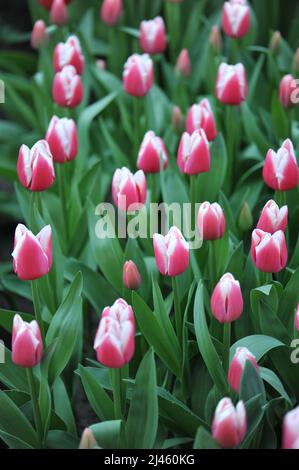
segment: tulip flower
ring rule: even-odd
[[[236,320],[241,316],[243,309],[243,300],[242,293],[240,287],[239,281],[235,280],[234,276],[229,273],[225,273],[221,278],[217,284],[213,292],[211,299],[211,309],[214,316],[220,323],[229,323]]]
[[[48,44],[49,37],[46,26],[43,20],[40,19],[35,22],[31,35],[31,47],[35,49],[37,49]]]
[[[54,69],[56,73],[62,70],[66,65],[72,65],[76,70],[79,75],[81,75],[83,71],[84,65],[84,60],[79,39],[75,35],[71,35],[65,43],[61,42],[57,44],[54,50],[53,63]]]
[[[139,287],[141,283],[141,277],[137,267],[135,263],[131,260],[127,261],[126,261],[123,267],[123,283],[126,288],[130,290],[137,290]]]
[[[299,171],[294,150],[293,145],[290,139],[286,139],[283,143],[282,147],[276,152],[271,149],[267,153],[263,169],[263,178],[265,183],[271,188],[275,190],[286,191],[295,188],[299,182]]]
[[[76,69],[72,65],[68,65],[63,68],[60,72],[56,73],[54,78],[52,91],[54,100],[59,106],[70,107],[75,107],[80,104],[83,98],[83,87],[80,76],[77,74]]]
[[[243,401],[239,401],[235,408],[230,398],[224,397],[218,404],[216,408],[212,424],[212,435],[216,442],[224,448],[234,448],[242,442],[245,436],[247,428],[246,410]]]
[[[160,172],[160,168],[166,169],[168,165],[168,156],[166,148],[163,141],[160,137],[156,136],[153,131],[148,131],[145,135],[143,140],[138,154],[137,165],[138,168],[146,173],[156,173]]]
[[[172,117],[171,115],[172,120],[172,124],[173,130],[177,133],[178,133],[182,130],[183,126],[183,122],[184,120],[182,112],[179,106],[175,105],[172,110]]]
[[[153,243],[156,262],[159,272],[164,276],[168,274],[170,277],[174,277],[186,271],[189,265],[189,245],[178,228],[176,227],[171,227],[167,235],[155,234],[153,236]]]
[[[270,41],[269,48],[270,52],[274,55],[277,55],[279,52],[281,47],[282,39],[281,33],[279,31],[275,31],[272,36]]]
[[[140,25],[140,46],[143,52],[150,54],[157,54],[161,53],[165,51],[167,45],[165,27],[164,21],[162,17],[157,17],[149,21],[143,20]]]
[[[238,39],[244,36],[249,32],[250,26],[250,9],[245,0],[243,1],[225,1],[222,12],[222,26],[223,30],[227,36],[238,38]]]
[[[93,433],[91,429],[89,428],[85,428],[82,434],[79,446],[79,449],[93,449],[98,447],[98,445]]]
[[[153,82],[153,64],[152,60],[148,54],[138,55],[140,54],[134,54],[129,57],[124,66],[123,77],[123,83],[125,91],[129,94],[133,96],[140,97],[145,96],[149,91],[152,86]]]
[[[177,59],[176,66],[175,64],[175,69],[177,73],[182,75],[185,79],[189,78],[191,69],[191,65],[190,60],[189,53],[187,49],[182,49]]]
[[[285,416],[283,421],[282,438],[282,449],[299,449],[299,405],[296,408],[288,412]]]
[[[46,135],[46,140],[48,143],[52,153],[54,161],[58,163],[63,163],[72,160],[76,157],[78,149],[78,145],[77,130],[75,122],[71,119],[63,118],[59,119],[57,116],[53,116],[50,122]]]
[[[237,222],[239,227],[242,232],[245,232],[252,228],[253,223],[253,219],[252,212],[249,205],[245,200],[239,212],[239,213]]]
[[[216,84],[216,96],[222,104],[235,105],[240,105],[245,99],[247,95],[247,88],[248,90],[246,74],[244,66],[240,63],[235,65],[230,65],[223,63],[219,66]]]
[[[246,361],[250,361],[259,373],[259,367],[256,360],[255,356],[245,347],[238,347],[232,360],[229,368],[228,377],[228,381],[233,391],[238,393],[240,388],[242,376],[246,363]]]
[[[55,177],[53,158],[48,143],[44,140],[40,140],[30,149],[24,144],[20,147],[17,165],[17,171],[20,182],[23,186],[33,192],[46,190],[53,184]]]
[[[55,0],[38,0],[39,3],[45,8],[49,10],[50,10],[52,5],[54,1]],[[71,2],[71,0],[64,0],[64,3],[67,4]]]
[[[121,15],[122,11],[122,0],[104,0],[101,7],[100,14],[101,20],[108,25],[111,26],[115,25],[118,21]]]
[[[97,360],[107,367],[114,368],[121,368],[130,361],[134,353],[135,339],[134,341],[135,329],[134,314],[131,306],[127,304],[125,300],[119,298],[111,307],[107,307],[103,310],[102,315],[94,342],[94,349],[96,350]]]
[[[66,5],[64,0],[53,0],[53,2],[50,11],[50,15],[51,23],[56,25],[61,26],[67,23],[68,19],[68,13]]]
[[[284,231],[287,225],[288,212],[288,208],[286,205],[280,208],[278,206],[275,201],[269,200],[264,207],[261,213],[259,220],[257,224],[257,229],[260,229],[271,234],[275,233],[276,231],[280,230]]]
[[[295,327],[297,332],[299,332],[299,305],[298,303],[295,313]]]
[[[189,109],[187,116],[186,129],[189,134],[192,134],[194,131],[202,128],[204,130],[208,140],[211,141],[215,139],[217,135],[217,133],[214,115],[208,99],[204,99],[198,104],[193,104]]]
[[[200,205],[198,213],[198,217],[197,222],[199,233],[203,240],[215,240],[221,238],[224,234],[226,226],[225,216],[221,207],[218,203],[209,204],[209,202],[205,202]]]
[[[50,225],[45,226],[36,236],[22,224],[18,224],[15,231],[14,244],[14,249],[12,254],[14,271],[21,280],[33,280],[41,277],[45,275],[50,271],[52,264],[52,230]]]
[[[223,43],[220,31],[218,25],[214,25],[211,30],[209,37],[209,43],[212,47],[216,53],[220,54],[223,48]]]
[[[115,205],[124,211],[136,210],[145,204],[146,198],[146,193],[147,189],[146,180],[144,172],[141,170],[138,171],[133,175],[128,168],[124,167],[121,169],[117,169],[114,174],[112,182],[112,194]]]
[[[21,367],[27,368],[31,368],[38,364],[41,360],[43,355],[43,345],[39,325],[35,320],[28,322],[23,321],[20,315],[16,314],[13,319],[12,342],[12,362]]]
[[[259,229],[255,229],[252,234],[251,253],[253,261],[257,268],[263,272],[272,273],[276,273],[282,270],[286,265],[288,256],[284,232],[280,230],[272,234],[263,231]]]
[[[299,88],[296,79],[290,74],[288,74],[283,77],[280,83],[279,88],[279,97],[281,105],[286,108],[289,108],[299,103]]]
[[[205,131],[202,129],[195,130],[190,136],[186,131],[182,136],[179,146],[178,150],[177,161],[180,172],[185,174],[192,175],[201,173],[209,171],[210,167],[210,154],[209,143],[206,136]]]

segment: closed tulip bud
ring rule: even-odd
[[[280,208],[278,206],[275,201],[269,200],[264,207],[261,213],[259,220],[257,224],[257,229],[260,229],[264,231],[272,234],[279,230],[284,231],[287,225],[288,212],[288,208],[286,205]]]
[[[253,221],[252,213],[250,207],[246,201],[245,201],[240,210],[238,218],[238,227],[244,232],[248,230],[252,227]]]
[[[250,9],[246,2],[246,1],[241,2],[231,1],[225,1],[222,12],[222,26],[224,33],[228,36],[238,38],[238,39],[244,36],[249,32],[250,26]]]
[[[246,410],[243,401],[239,401],[235,408],[230,398],[224,397],[218,404],[214,416],[212,424],[212,435],[216,442],[224,448],[234,448],[242,442],[245,436],[247,429]]]
[[[145,173],[158,173],[160,170],[160,168],[166,169],[168,165],[168,155],[163,141],[160,137],[156,136],[153,131],[148,131],[145,135],[140,148],[138,155],[137,163],[137,167]]]
[[[38,0],[38,1],[42,6],[48,10],[50,10],[54,1],[55,0]],[[71,0],[64,0],[64,3],[67,4],[71,2]]]
[[[189,245],[178,228],[172,226],[166,236],[159,234],[154,234],[153,239],[153,243],[156,262],[159,272],[164,276],[168,275],[174,277],[179,275],[186,271],[189,265]]]
[[[51,7],[50,13],[50,17],[51,23],[56,25],[61,26],[67,23],[68,21],[68,13],[66,5],[64,1],[65,0],[54,0]]]
[[[112,194],[115,205],[120,209],[128,212],[136,210],[144,205],[146,201],[146,195],[147,187],[145,175],[141,169],[134,174],[132,174],[128,168],[124,167],[115,171],[112,182]]]
[[[48,143],[44,140],[40,140],[30,149],[24,144],[20,147],[17,165],[17,171],[20,182],[23,186],[33,192],[46,190],[53,184],[55,177],[53,158]]]
[[[243,299],[241,290],[239,282],[234,278],[232,274],[226,272],[221,278],[217,284],[213,292],[211,299],[211,309],[214,316],[220,323],[230,323],[236,320],[241,316],[243,309]]]
[[[282,438],[282,449],[291,449],[295,450],[299,449],[299,406],[298,406],[286,414],[283,421]]]
[[[126,261],[123,267],[123,283],[126,288],[130,290],[137,290],[139,287],[141,283],[141,277],[137,267],[135,263],[131,260],[127,261]]]
[[[189,53],[187,49],[182,49],[177,59],[176,65],[175,68],[176,72],[180,75],[181,74],[185,79],[189,78],[191,69],[191,66]]]
[[[61,71],[64,67],[68,65],[72,65],[76,70],[79,75],[81,75],[83,71],[84,65],[84,60],[79,39],[75,35],[71,35],[65,43],[61,42],[57,44],[54,50],[53,60],[53,64],[55,72]]]
[[[186,125],[186,129],[189,134],[191,134],[196,130],[202,128],[205,132],[206,136],[209,141],[213,141],[216,137],[217,133],[214,115],[208,99],[204,99],[198,104],[193,104],[189,109],[187,116]]]
[[[199,208],[197,222],[199,233],[203,240],[215,240],[221,238],[224,234],[226,226],[225,216],[221,207],[218,203],[203,202]]]
[[[48,32],[47,31],[46,26],[43,20],[37,20],[34,25],[31,35],[31,47],[35,49],[37,49],[48,44],[49,38]]]
[[[295,327],[297,332],[299,332],[299,305],[298,303],[295,313]]]
[[[82,434],[81,441],[80,439],[79,449],[93,449],[97,447],[98,447],[97,442],[90,428],[85,428]]]
[[[178,107],[180,106],[175,105],[172,109],[172,124],[173,130],[177,133],[179,133],[183,128],[184,118],[181,109]]]
[[[45,226],[36,236],[22,224],[18,224],[16,228],[14,240],[14,249],[12,254],[14,271],[21,280],[34,280],[48,274],[52,266],[52,230],[50,225]]]
[[[216,53],[220,54],[223,48],[223,43],[220,31],[218,26],[216,25],[214,25],[211,30],[209,37],[209,42],[212,47]]]
[[[106,70],[107,68],[107,62],[105,60],[101,59],[97,59],[96,61],[96,65],[99,70]]]
[[[245,347],[238,347],[232,360],[230,364],[228,375],[228,381],[231,387],[234,392],[238,393],[240,388],[243,372],[247,361],[250,361],[259,373],[259,367],[256,360],[255,356]]]
[[[140,25],[140,46],[143,52],[150,54],[157,54],[161,53],[165,51],[167,45],[165,27],[164,21],[162,17],[157,17],[149,21],[143,20]]]
[[[210,167],[210,152],[209,143],[206,136],[204,129],[198,129],[193,132],[191,136],[188,132],[183,133],[179,146],[178,150],[177,161],[180,172],[185,174],[192,175],[201,173],[209,171]]]
[[[264,231],[259,229],[255,229],[252,234],[251,250],[251,254],[253,261],[257,268],[263,272],[276,273],[285,268],[288,256],[284,232],[280,230],[274,233],[273,235]]]
[[[43,355],[43,345],[40,330],[38,323],[34,320],[29,323],[23,321],[20,315],[16,314],[13,319],[12,342],[12,362],[21,367],[27,368],[31,368],[40,363]]]
[[[111,26],[115,25],[118,21],[121,15],[122,11],[122,0],[104,0],[101,7],[100,14],[101,20],[108,25]]]
[[[288,74],[283,77],[280,83],[279,88],[279,96],[280,102],[283,107],[288,108],[292,107],[297,104],[298,104],[299,100],[299,88],[296,79],[290,74]]]
[[[153,64],[152,60],[148,54],[138,55],[140,54],[134,54],[129,57],[124,66],[123,77],[123,85],[126,92],[127,93],[133,96],[140,97],[145,96],[149,91],[152,86],[154,74],[153,69]]]
[[[281,148],[276,152],[271,149],[267,153],[263,169],[263,178],[266,185],[275,190],[286,191],[295,188],[299,182],[299,171],[293,145],[290,139],[286,139]]]
[[[60,72],[56,73],[53,83],[52,92],[54,101],[60,106],[72,108],[78,106],[81,102],[83,98],[83,87],[81,77],[77,74],[76,70],[72,65],[68,65],[63,68]]]
[[[248,90],[246,74],[244,66],[240,63],[235,65],[230,65],[223,63],[219,66],[216,84],[216,96],[222,104],[235,105],[239,105],[246,99]]]
[[[71,119],[63,118],[59,119],[57,116],[53,116],[50,122],[47,132],[46,136],[46,140],[50,147],[53,157],[54,161],[58,163],[62,163],[72,160],[77,156],[78,146],[77,130],[75,122]]]
[[[277,55],[280,51],[281,43],[282,39],[281,34],[279,31],[275,31],[272,36],[270,41],[269,48],[270,52],[274,55]]]
[[[295,74],[298,75],[299,73],[299,48],[297,48],[297,49],[294,56],[293,63],[293,69]]]
[[[98,361],[107,367],[114,368],[121,368],[130,361],[134,353],[135,343],[135,324],[133,311],[131,306],[127,304],[125,300],[119,298],[111,307],[107,307],[103,310],[101,318],[94,342],[94,348],[96,352]]]

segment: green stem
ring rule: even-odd
[[[39,406],[34,377],[33,372],[31,368],[26,368],[28,383],[31,397],[33,409],[34,418],[36,429],[39,445],[41,447],[43,447],[43,433],[42,424]]]
[[[43,343],[45,346],[45,336],[43,322],[42,317],[40,304],[39,293],[37,282],[38,281],[32,280],[31,283],[32,297],[34,308],[35,317],[38,324],[40,328]]]
[[[140,105],[138,96],[133,98],[134,108],[134,124],[135,128],[134,141],[134,150],[135,148],[134,155],[134,163],[137,158],[138,153],[141,142],[140,127]]]
[[[235,122],[234,121],[234,110],[232,105],[226,105],[225,120],[225,126],[227,134],[227,169],[225,185],[226,190],[228,195],[229,195],[232,189],[233,175],[234,153],[235,144],[234,137]]]
[[[212,289],[215,287],[216,283],[218,280],[217,263],[216,256],[215,243],[217,243],[213,240],[209,240],[209,265],[210,277]]]
[[[182,342],[182,317],[180,303],[178,288],[176,276],[172,277],[172,287],[174,296],[174,300],[175,316],[176,331],[179,341],[180,345]]]
[[[272,277],[272,273],[267,273],[260,271],[260,281],[261,285],[266,285],[271,284],[273,279]]]
[[[66,242],[68,241],[69,237],[68,216],[67,208],[66,187],[66,182],[64,176],[65,176],[63,172],[63,164],[57,164],[56,167],[59,189],[59,194],[64,222],[65,230]]]
[[[114,419],[122,419],[122,384],[121,379],[122,369],[120,368],[112,368],[114,369],[110,369],[110,375],[113,393],[114,411]]]
[[[223,332],[223,366],[226,373],[228,372],[229,368],[229,356],[230,352],[231,332],[231,324],[230,322],[228,323],[224,323]]]
[[[166,19],[167,29],[169,36],[169,43],[171,59],[173,64],[175,63],[177,56],[177,51],[178,43],[180,28],[180,4],[176,3],[172,3],[167,1],[165,4],[165,9],[166,9],[165,13]]]
[[[236,64],[238,61],[238,51],[239,47],[238,40],[235,38],[231,38],[230,41],[230,63],[232,64]]]

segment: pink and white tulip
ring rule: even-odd
[[[234,276],[229,273],[225,273],[221,278],[217,284],[213,292],[211,299],[211,310],[215,318],[221,323],[228,323],[232,322],[236,320],[241,316],[243,309],[243,299],[239,281],[235,280]]]
[[[94,349],[95,349],[98,361],[107,367],[114,368],[121,368],[130,361],[134,354],[135,342],[135,324],[133,311],[131,306],[124,300],[120,298],[110,307],[107,307],[103,310],[101,318],[94,342]]]
[[[14,249],[12,254],[14,271],[21,280],[33,280],[41,277],[45,275],[50,271],[52,264],[52,230],[50,225],[45,226],[36,236],[22,224],[18,224],[15,231],[14,244]]]
[[[123,283],[126,288],[130,290],[137,290],[139,287],[141,283],[141,277],[138,269],[135,263],[131,260],[127,261],[126,261],[123,267]]]
[[[148,93],[151,88],[153,84],[154,73],[153,68],[153,64],[152,60],[148,54],[134,54],[129,57],[124,66],[123,77],[123,85],[126,92],[127,93],[133,96],[140,97],[144,96]]]
[[[31,149],[23,144],[20,148],[18,156],[17,171],[20,182],[25,188],[33,192],[47,190],[53,183],[55,178],[55,174],[53,162],[53,157],[48,143],[44,140],[40,140],[34,144],[34,145]]]
[[[230,65],[223,63],[219,66],[216,84],[216,96],[222,104],[235,105],[239,105],[245,100],[247,96],[248,88],[246,74],[243,64],[239,63],[235,65]]]
[[[293,145],[290,139],[286,139],[280,149],[276,152],[271,149],[267,153],[263,169],[263,178],[266,185],[275,190],[286,191],[295,188],[299,183],[299,169],[297,163]]]
[[[191,70],[191,65],[190,58],[188,50],[185,47],[180,53],[177,59],[176,66],[175,64],[175,69],[177,73],[182,75],[185,79],[189,78]]]
[[[57,44],[54,50],[53,59],[53,63],[54,69],[56,73],[62,70],[66,65],[72,65],[76,70],[79,75],[81,75],[83,71],[84,65],[84,56],[83,56],[79,39],[74,34],[67,39],[65,43],[61,42]]]
[[[165,27],[164,21],[162,17],[157,17],[149,21],[143,20],[140,25],[140,46],[143,52],[150,54],[158,54],[164,52],[166,48],[167,44],[166,36]]]
[[[257,229],[260,229],[264,231],[272,234],[277,231],[280,230],[284,231],[286,229],[288,216],[288,208],[286,205],[280,208],[278,206],[275,201],[269,200],[265,205],[262,211],[259,219],[257,225]]]
[[[212,424],[212,435],[216,442],[224,448],[234,448],[242,442],[245,436],[247,428],[246,410],[243,401],[239,401],[235,408],[230,398],[224,397],[218,404],[214,416]]]
[[[168,165],[168,156],[166,148],[163,141],[160,137],[156,136],[153,131],[148,131],[145,135],[143,140],[138,154],[137,163],[137,167],[145,173],[159,173],[161,168],[166,169]]]
[[[35,49],[37,49],[48,44],[49,38],[49,37],[46,26],[43,20],[42,21],[41,19],[36,21],[32,30],[31,37],[31,47]]]
[[[296,80],[291,74],[286,74],[281,80],[279,87],[279,96],[280,102],[283,107],[288,108],[292,107],[297,104],[298,104],[299,100],[299,89],[298,84]]]
[[[57,116],[53,116],[50,122],[46,135],[46,140],[48,143],[53,156],[54,161],[58,163],[62,163],[73,160],[76,156],[78,151],[78,145],[77,128],[75,122],[71,119],[63,118],[59,119]]]
[[[224,234],[226,226],[225,216],[221,207],[218,203],[203,202],[199,208],[197,222],[199,233],[203,240],[215,240],[221,238]]]
[[[240,388],[243,372],[247,361],[250,361],[259,373],[259,367],[256,360],[255,356],[245,347],[237,348],[230,365],[228,375],[228,381],[232,390],[238,393]]]
[[[284,232],[280,230],[272,234],[263,231],[259,229],[255,229],[252,234],[251,250],[251,254],[253,261],[257,268],[263,272],[276,273],[285,268],[288,256]]]
[[[121,15],[122,11],[122,0],[104,0],[101,7],[100,14],[101,20],[106,24],[110,26],[114,26],[118,21]]]
[[[159,272],[164,276],[168,275],[174,277],[179,275],[186,271],[189,265],[189,245],[178,228],[173,226],[170,229],[166,236],[159,234],[154,234],[153,239],[153,243],[156,262]]]
[[[192,175],[201,173],[209,171],[210,167],[210,152],[209,143],[204,130],[203,129],[199,129],[194,131],[191,136],[188,132],[183,133],[180,142],[178,150],[177,161],[180,172],[185,174]]]
[[[82,83],[81,78],[77,73],[75,68],[71,65],[66,65],[60,72],[56,73],[53,83],[52,91],[54,100],[59,106],[68,107],[72,108],[78,106],[81,102],[83,98],[83,87]]]
[[[115,205],[120,209],[128,212],[136,210],[144,205],[146,201],[146,197],[147,187],[145,175],[143,171],[139,170],[133,175],[128,168],[124,167],[115,171],[112,182],[112,194]]]
[[[39,325],[35,320],[28,322],[23,321],[20,315],[16,314],[13,319],[12,342],[12,362],[20,367],[27,368],[31,368],[40,363],[43,355],[43,345]]]
[[[299,406],[298,406],[286,414],[283,421],[282,438],[282,449],[291,449],[295,450],[299,449]]]
[[[194,104],[189,108],[187,116],[186,125],[186,129],[189,134],[191,134],[196,130],[202,128],[205,132],[208,140],[212,141],[216,138],[217,134],[216,125],[214,115],[208,99],[204,99],[198,104]]]
[[[244,36],[249,32],[250,28],[250,9],[246,2],[247,1],[225,1],[222,12],[222,26],[224,33],[228,36],[238,38],[238,39]]]
[[[68,19],[68,13],[66,5],[64,0],[53,0],[53,2],[50,11],[50,17],[51,23],[56,25],[61,26],[67,23]]]

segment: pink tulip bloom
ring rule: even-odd
[[[146,200],[146,194],[147,188],[145,174],[141,169],[134,174],[132,174],[128,168],[124,167],[121,169],[117,169],[114,174],[112,182],[112,194],[115,205],[124,211],[132,211],[136,210],[145,204]]]
[[[34,320],[29,323],[23,321],[20,315],[16,314],[13,319],[12,342],[12,362],[21,367],[27,368],[31,368],[38,364],[41,360],[43,355],[43,345],[40,330],[38,323]]]
[[[213,314],[217,320],[221,323],[229,323],[236,320],[241,316],[243,309],[243,299],[239,281],[235,280],[234,276],[229,273],[225,273],[221,278],[217,284],[213,292],[211,299],[211,309]]]
[[[23,186],[33,192],[38,191],[43,191],[49,188],[53,183],[55,178],[55,174],[52,155],[48,143],[44,140],[40,140],[34,144],[34,145],[30,150],[24,143],[20,148],[18,156],[17,171],[20,182]]]
[[[286,139],[283,143],[280,149],[276,152],[271,149],[267,153],[263,169],[263,178],[266,185],[275,190],[286,191],[295,188],[299,182],[299,171],[293,145],[290,139]]]
[[[216,125],[214,115],[208,99],[204,99],[198,104],[194,104],[190,107],[187,116],[186,127],[187,133],[191,134],[196,130],[202,128],[205,132],[208,140],[212,141],[216,138],[217,134]]]
[[[247,428],[246,410],[243,401],[239,401],[235,408],[230,398],[224,397],[218,404],[214,416],[212,424],[212,435],[216,442],[224,448],[234,448],[242,442],[245,436]]]
[[[283,426],[282,435],[283,433],[282,442],[282,449],[299,449],[299,406],[298,406],[286,414],[283,421]]]
[[[185,272],[189,265],[189,245],[178,228],[172,226],[166,236],[159,234],[154,234],[153,239],[153,243],[156,262],[158,269],[163,276],[168,275],[172,277],[177,276],[182,273]]]
[[[279,87],[279,96],[280,102],[283,107],[288,108],[292,107],[297,104],[298,104],[299,100],[299,89],[297,81],[291,74],[289,74],[284,76],[281,80]]]
[[[168,165],[168,156],[166,148],[163,141],[160,137],[156,136],[153,131],[148,131],[145,135],[143,140],[138,154],[137,165],[138,168],[146,173],[156,173],[160,172],[160,168],[166,169]]]
[[[152,86],[154,73],[153,70],[153,64],[152,60],[148,54],[138,55],[140,54],[134,54],[129,57],[124,66],[123,77],[123,85],[126,92],[127,93],[133,96],[140,97],[145,96],[149,91]]]
[[[143,52],[150,54],[158,54],[164,52],[166,48],[167,44],[166,36],[165,27],[164,21],[162,17],[156,17],[155,19],[146,21],[147,20],[143,20],[140,25],[140,46]]]
[[[288,256],[284,232],[280,230],[272,234],[263,231],[259,229],[255,229],[252,234],[251,255],[254,263],[258,269],[264,272],[277,273],[286,267]]]
[[[269,200],[265,205],[261,213],[259,220],[257,224],[257,228],[272,234],[277,231],[280,230],[284,231],[286,229],[288,216],[288,208],[286,205],[280,208],[278,206],[275,201]]]
[[[49,37],[46,26],[43,20],[42,21],[41,19],[36,21],[32,30],[31,37],[31,47],[35,49],[37,49],[48,44],[49,38]]]
[[[71,119],[63,118],[59,119],[57,116],[53,116],[50,122],[46,135],[46,140],[50,147],[53,157],[54,161],[58,163],[62,163],[73,160],[76,156],[78,151],[78,145],[77,128],[75,122]]]
[[[177,73],[182,75],[185,79],[188,79],[190,75],[191,69],[191,65],[190,58],[188,50],[185,47],[180,53],[177,59],[175,69]]]
[[[197,174],[209,171],[210,167],[210,152],[209,143],[204,130],[202,129],[196,130],[190,135],[186,132],[182,135],[179,146],[178,150],[177,161],[180,172],[190,175]]]
[[[66,65],[72,65],[76,70],[79,75],[81,75],[83,71],[84,65],[84,56],[83,56],[79,39],[74,34],[67,39],[65,43],[61,42],[57,44],[54,50],[53,59],[53,66],[56,73],[62,70]]]
[[[221,207],[218,203],[203,202],[199,208],[197,222],[199,233],[203,240],[215,240],[223,237],[225,232],[226,224],[225,217],[223,211]]]
[[[72,108],[78,106],[81,102],[83,98],[83,86],[81,81],[81,77],[77,74],[76,69],[71,65],[66,65],[61,71],[56,74],[54,78],[52,91],[54,100],[59,106],[68,107]]]
[[[246,361],[250,361],[259,373],[259,367],[256,360],[255,356],[245,347],[237,348],[234,356],[230,364],[228,375],[228,381],[232,390],[238,393],[240,389],[241,381],[243,373],[246,363]]]
[[[130,290],[137,290],[139,287],[141,283],[141,277],[137,267],[135,263],[131,260],[127,261],[126,261],[123,267],[123,283],[126,288]]]
[[[61,26],[67,23],[68,21],[68,13],[66,5],[64,0],[53,0],[53,2],[50,11],[50,17],[51,23],[56,25]]]
[[[216,84],[216,96],[222,104],[235,105],[240,105],[244,101],[247,96],[247,90],[248,90],[246,74],[244,66],[240,63],[235,65],[230,65],[223,63],[219,66]]]
[[[222,12],[222,26],[223,30],[227,36],[238,38],[238,39],[244,36],[249,32],[250,28],[250,9],[246,2],[226,1],[224,4]]]
[[[122,11],[122,0],[104,0],[101,7],[100,14],[101,20],[108,25],[111,26],[115,25],[118,21],[121,15]]]

